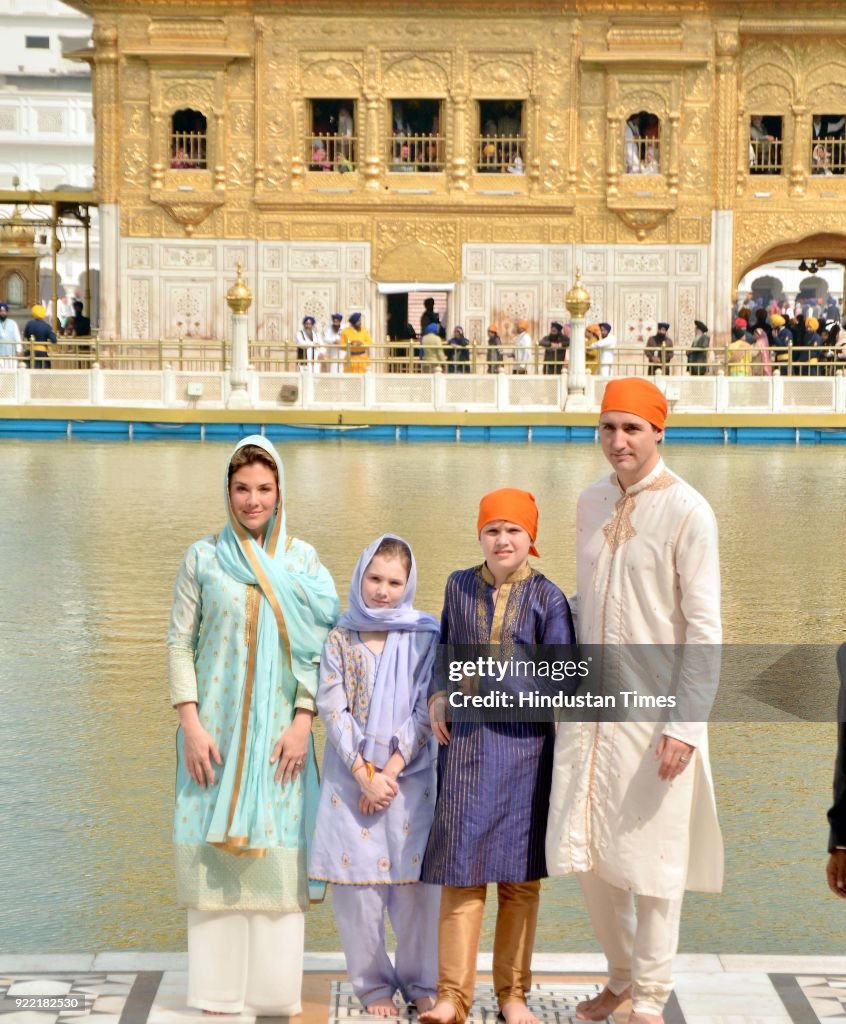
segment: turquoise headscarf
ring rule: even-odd
[[[225,573],[241,583],[261,588],[256,634],[247,661],[254,657],[254,670],[248,670],[232,747],[239,755],[227,757],[220,782],[220,788],[206,840],[224,848],[260,856],[267,847],[284,845],[280,829],[270,810],[269,788],[274,784],[267,763],[278,736],[271,734],[277,680],[286,660],[300,690],[315,698],[318,672],[312,659],[320,653],[326,635],[339,616],[339,604],[331,574],[319,563],[308,571],[294,569],[288,564],[283,465],[275,447],[261,435],[250,435],[239,442],[227,463],[224,491],[228,520],[216,543],[216,556]],[[236,518],[229,497],[228,466],[237,452],[250,444],[263,449],[275,463],[279,481],[278,504],[266,528],[262,543],[257,542]],[[310,755],[303,774],[307,841],[311,835],[310,819],[316,807],[318,779],[310,740]],[[299,820],[299,811],[292,806],[289,813]]]

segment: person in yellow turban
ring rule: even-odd
[[[47,311],[43,305],[37,304],[31,308],[32,318],[25,324],[23,332],[25,345],[22,353],[28,367],[35,369],[51,369],[51,361],[49,355],[48,343],[57,343],[57,337],[49,323],[46,319]]]

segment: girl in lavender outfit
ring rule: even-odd
[[[437,975],[436,948],[440,888],[419,882],[421,865],[433,818],[436,789],[434,749],[427,707],[427,692],[433,669],[439,626],[435,619],[412,608],[416,585],[416,566],[408,544],[387,533],[368,546],[358,560],[350,587],[349,608],[327,638],[322,654],[317,704],[328,735],[310,869],[311,878],[331,883],[336,921],[353,990],[369,1014],[397,1017],[396,992],[422,1012],[433,1006]],[[386,910],[398,940],[394,967],[386,953],[384,917]]]

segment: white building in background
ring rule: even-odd
[[[94,133],[89,65],[64,59],[61,54],[89,46],[91,20],[57,0],[0,0],[2,40],[0,47],[0,189],[47,192],[62,187],[89,189],[93,188]],[[61,227],[62,250],[58,254],[58,269],[61,283],[57,293],[84,296],[85,259],[82,228]],[[91,254],[92,278],[92,322],[97,322],[99,252],[96,208],[92,209]],[[44,259],[41,264],[42,297],[47,300],[51,294],[49,238],[36,232],[36,244],[43,240]],[[8,215],[8,207],[0,215]]]

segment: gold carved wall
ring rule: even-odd
[[[735,210],[734,279],[786,234],[802,237],[831,228],[832,197],[846,198],[846,180],[812,177],[807,137],[814,110],[846,111],[846,27],[829,19],[829,5],[809,0],[799,21],[777,3],[756,2],[742,19],[728,0],[584,0],[578,6],[472,0],[423,0],[412,9],[377,0],[351,4],[325,0],[308,7],[290,2],[183,0],[178,6],[155,0],[73,0],[95,19],[95,108],[97,119],[97,183],[102,200],[120,202],[122,235],[159,238],[368,241],[372,247],[372,274],[421,279],[420,265],[460,280],[462,246],[470,241],[648,245],[708,243],[713,210]],[[388,141],[393,99],[439,99],[445,163],[440,173],[394,174]],[[358,157],[353,171],[318,173],[309,166],[310,103],[321,98],[353,100]],[[514,101],[522,104],[523,174],[481,174],[475,163],[480,130],[479,101]],[[167,125],[174,110],[187,104],[208,116],[208,166],[200,171],[169,168]],[[748,128],[750,112],[783,116],[785,165],[782,174],[754,180],[748,173]],[[660,171],[650,175],[626,173],[625,119],[641,109],[660,118]]]

